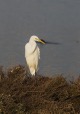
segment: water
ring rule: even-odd
[[[24,56],[24,46],[27,41],[28,41],[30,36],[32,35],[36,35],[45,40],[53,42],[57,42],[61,44],[59,45],[47,45],[43,46],[39,45],[41,49],[41,57],[40,68],[39,73],[47,75],[62,74],[62,73],[66,75],[70,74],[75,76],[79,75],[80,71],[80,1],[78,0],[12,0],[0,0],[0,65],[2,65],[5,67],[13,66],[17,64],[27,65],[26,64]]]

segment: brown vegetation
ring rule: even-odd
[[[14,67],[7,70],[7,73],[3,72],[2,66],[0,69],[0,114],[80,114],[80,77],[74,82],[71,83],[67,82],[65,78],[61,76],[57,76],[53,78],[45,77],[41,76],[33,77],[28,77],[24,67],[19,65],[19,66]]]

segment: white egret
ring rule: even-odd
[[[25,56],[27,64],[27,65],[32,76],[36,76],[35,75],[38,70],[38,65],[40,57],[40,50],[36,42],[41,42],[39,43],[45,44],[45,41],[38,38],[38,37],[34,35],[32,36],[31,36],[29,41],[25,46]]]

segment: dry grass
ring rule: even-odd
[[[34,77],[28,77],[24,67],[19,65],[7,70],[7,73],[4,73],[2,67],[0,69],[0,114],[80,114],[80,77],[74,82],[71,83],[67,82],[65,78],[61,76],[59,76],[52,78],[40,76]]]

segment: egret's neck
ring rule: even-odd
[[[30,47],[29,52],[31,54],[34,52],[37,46],[36,42],[33,40],[29,40],[29,43],[28,43]]]
[[[29,40],[29,44],[32,46],[34,46],[35,45],[36,47],[36,42],[33,40]]]

